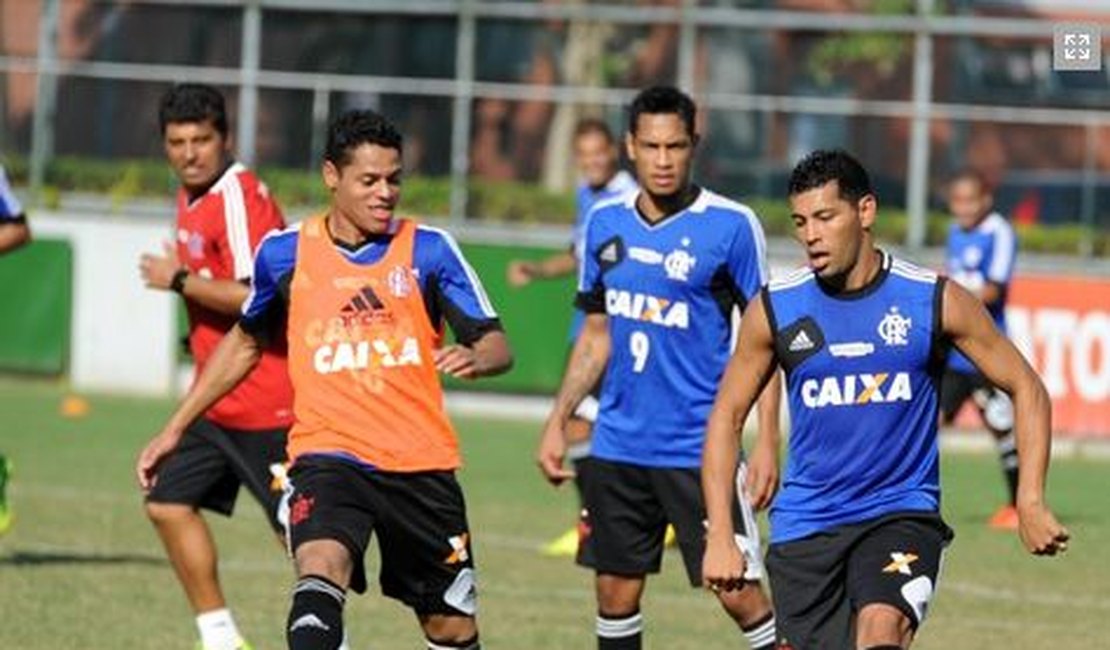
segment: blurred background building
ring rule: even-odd
[[[398,120],[408,139],[407,160],[414,175],[442,181],[428,191],[436,216],[565,221],[557,200],[520,207],[490,188],[528,186],[558,194],[572,185],[568,138],[575,119],[589,114],[623,127],[622,105],[635,90],[651,83],[675,84],[693,92],[701,104],[704,147],[697,172],[700,181],[738,197],[781,198],[785,174],[801,154],[815,147],[842,146],[858,154],[875,173],[883,201],[918,217],[905,231],[906,242],[917,247],[928,237],[923,216],[944,178],[958,167],[975,166],[996,184],[1000,207],[1021,223],[1073,224],[1104,229],[1110,226],[1110,65],[1093,72],[1053,72],[1053,26],[1066,20],[1099,24],[1110,34],[1110,3],[1103,0],[853,0],[476,1],[228,0],[116,2],[84,0],[0,0],[0,147],[18,177],[40,188],[83,189],[81,159],[99,163],[160,158],[154,106],[169,83],[187,78],[220,85],[232,100],[239,157],[264,168],[315,169],[327,119],[350,105],[370,105]]]

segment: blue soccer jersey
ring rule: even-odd
[[[1016,250],[1016,238],[1011,224],[1000,214],[993,212],[972,229],[966,231],[954,222],[949,227],[946,250],[946,266],[949,277],[972,292],[977,294],[988,283],[998,284],[1002,290],[1002,299],[986,307],[1000,330],[1006,332],[1005,305],[1009,285],[1012,279]],[[957,350],[953,349],[949,359],[949,367],[957,372],[972,373],[977,372],[972,363]]]
[[[752,209],[703,189],[693,203],[684,210],[651,224],[635,208],[637,192],[597,205],[589,219],[577,304],[587,312],[607,314],[612,349],[601,391],[599,415],[593,430],[592,454],[602,459],[652,467],[694,468],[699,466],[708,416],[719,381],[730,354],[732,306],[745,307],[767,279],[764,235]]]
[[[438,328],[446,320],[460,343],[468,345],[489,331],[501,329],[500,321],[477,275],[465,259],[453,237],[444,230],[419,224],[416,233],[413,252],[413,266],[431,323]],[[295,266],[300,223],[284,230],[272,233],[260,243],[255,255],[251,292],[244,304],[241,324],[245,330],[261,338],[270,338],[283,329],[291,279]],[[354,263],[369,265],[381,259],[392,240],[392,233],[370,238],[358,248],[352,249],[337,244],[336,248]]]
[[[23,208],[11,189],[4,168],[0,165],[0,222],[15,221],[22,219],[23,215]]]
[[[937,442],[938,385],[947,346],[941,332],[941,303],[943,283],[936,274],[884,254],[878,277],[861,290],[839,294],[825,288],[807,268],[771,283],[763,295],[779,361],[785,371],[791,420],[788,460],[781,490],[773,503],[770,520],[772,542],[778,543],[803,538],[841,525],[857,523],[899,511],[939,511],[940,496]]]
[[[573,228],[571,245],[579,268],[582,268],[585,246],[585,229],[588,216],[593,207],[601,202],[614,198],[635,190],[638,186],[634,178],[627,171],[619,170],[606,185],[600,188],[594,188],[584,183],[579,184],[576,193],[576,220]],[[572,321],[568,338],[573,342],[581,331],[584,315],[580,309],[576,309]]]

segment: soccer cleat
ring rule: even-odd
[[[1011,505],[1005,505],[997,510],[988,520],[988,524],[990,528],[998,530],[1011,531],[1017,531],[1019,527],[1019,517],[1015,506]]]
[[[13,463],[5,457],[0,454],[0,534],[4,533],[11,527],[14,517],[7,499],[7,485],[11,476],[13,468]]]
[[[665,532],[664,543],[664,547],[673,547],[677,546],[677,537],[675,529],[673,525],[668,524]]]
[[[541,549],[541,553],[546,556],[555,557],[572,557],[577,554],[579,542],[579,532],[577,528],[572,528],[550,542],[544,545]]]

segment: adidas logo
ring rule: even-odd
[[[616,243],[611,243],[600,252],[599,259],[602,261],[613,263],[617,261],[618,256]]]
[[[330,627],[326,625],[323,621],[313,614],[306,614],[297,619],[292,625],[289,630],[290,633],[302,628],[312,627],[321,629],[325,631],[330,631]]]
[[[381,308],[385,307],[373,290],[368,286],[363,288],[341,309],[341,313],[345,315],[353,315],[360,312],[383,309]]]
[[[801,329],[790,344],[788,349],[792,352],[798,352],[812,349],[816,346],[803,329],[802,331]]]

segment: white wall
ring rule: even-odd
[[[145,288],[138,269],[140,255],[145,252],[161,252],[163,243],[171,234],[170,222],[85,213],[65,213],[36,210],[32,222],[35,237],[66,238],[74,248],[73,320],[71,326],[70,380],[76,390],[105,390],[166,396],[175,386],[175,294]]]

